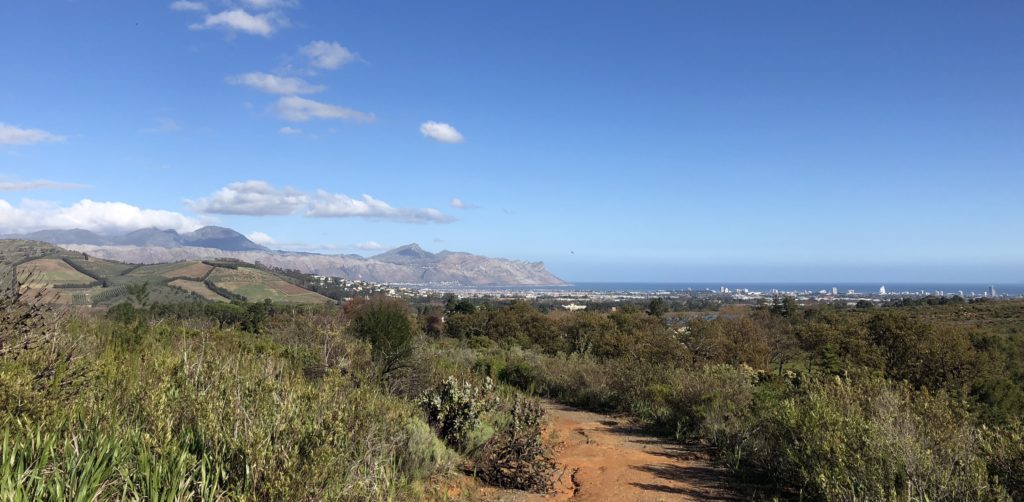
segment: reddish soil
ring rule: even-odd
[[[169,278],[186,278],[199,280],[205,277],[206,275],[212,268],[211,266],[201,262],[199,263],[193,263],[186,266],[165,272],[162,275]]]
[[[671,501],[682,500],[742,500],[748,498],[730,488],[730,479],[723,469],[711,463],[701,449],[682,446],[672,440],[645,434],[626,419],[587,412],[552,403],[544,403],[549,421],[546,432],[554,447],[554,455],[557,466],[554,490],[548,494],[529,494],[524,492],[487,490],[480,497],[489,500],[518,501]]]

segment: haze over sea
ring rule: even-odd
[[[841,295],[853,290],[858,294],[878,294],[880,286],[884,285],[890,296],[905,292],[915,294],[922,292],[929,294],[941,291],[948,295],[956,294],[960,291],[969,296],[973,293],[977,296],[981,296],[993,285],[996,289],[997,295],[1024,296],[1024,283],[1007,284],[953,283],[863,283],[841,282],[828,283],[823,282],[625,282],[578,282],[565,286],[541,287],[525,287],[521,289],[561,291],[629,292],[686,291],[719,291],[722,286],[733,292],[739,289],[746,289],[751,291],[770,292],[774,290],[782,292],[817,292],[835,287]]]

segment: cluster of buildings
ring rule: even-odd
[[[318,275],[312,275],[313,280],[321,287],[327,289],[337,289],[341,291],[343,302],[356,297],[369,297],[382,295],[391,297],[404,298],[428,297],[429,293],[417,288],[374,283],[365,281]]]
[[[894,298],[922,298],[928,296],[948,297],[959,296],[965,299],[1000,297],[995,287],[990,286],[981,291],[913,290],[892,291],[882,284],[877,290],[863,291],[835,286],[817,290],[790,290],[774,288],[759,290],[721,286],[716,288],[677,290],[670,289],[631,291],[568,289],[545,287],[461,287],[457,285],[433,284],[428,286],[416,285],[388,285],[326,276],[314,275],[314,279],[320,286],[340,289],[345,300],[359,296],[366,297],[380,295],[403,298],[411,300],[435,298],[448,293],[455,293],[462,298],[474,298],[496,300],[522,300],[547,302],[568,311],[580,311],[596,303],[612,303],[636,301],[648,301],[654,298],[662,298],[668,300],[683,300],[695,298],[710,298],[727,301],[756,303],[769,301],[778,296],[791,296],[802,302],[844,302],[851,306],[865,300],[878,303]]]

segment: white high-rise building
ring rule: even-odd
[[[884,285],[882,285],[879,289],[879,294],[881,295],[885,295],[886,293],[886,289]]]
[[[833,296],[838,295],[838,288],[836,287],[832,287],[831,292],[831,293]]]
[[[995,297],[997,296],[997,292],[995,287],[993,286],[995,285],[990,285],[988,291],[988,295],[991,297]]]

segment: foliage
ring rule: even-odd
[[[745,459],[738,459],[782,482],[796,486],[814,498],[826,500],[962,500],[997,499],[1005,495],[1001,487],[990,482],[977,429],[971,425],[965,408],[941,394],[915,393],[907,385],[888,382],[876,377],[848,380],[837,377],[833,379],[813,379],[806,382],[790,396],[776,401],[762,401],[751,419],[762,424],[747,441],[748,447],[736,453],[750,455]]]
[[[428,424],[416,417],[411,417],[406,420],[407,443],[400,458],[400,464],[404,470],[421,478],[426,478],[437,472],[445,472],[452,469],[458,459],[458,455],[449,449],[433,432]]]
[[[546,312],[526,302],[479,304],[457,299],[419,306],[416,320],[406,304],[385,298],[305,307],[263,303],[162,303],[141,296],[111,308],[105,317],[81,316],[9,296],[0,301],[0,488],[6,499],[246,499],[425,499],[425,487],[470,460],[480,480],[501,486],[543,491],[550,477],[550,457],[540,433],[541,409],[522,394],[542,396],[587,409],[628,413],[645,425],[685,441],[702,441],[739,477],[775,487],[781,495],[820,500],[995,500],[1022,497],[1024,386],[1024,302],[920,303],[849,309],[826,305],[798,305],[781,297],[775,304],[748,310],[732,306],[716,314],[650,316],[661,307],[640,304],[614,312]]]
[[[400,301],[383,298],[375,298],[363,305],[356,314],[352,323],[352,331],[355,336],[369,342],[373,349],[374,359],[379,364],[380,375],[386,375],[403,367],[412,353],[416,334],[415,325],[409,316],[406,305]]]
[[[484,447],[476,464],[476,473],[484,481],[495,486],[539,492],[549,491],[551,484],[551,479],[555,465],[542,441],[541,424],[545,412],[536,401],[519,398],[512,403],[509,424],[492,438]]]
[[[988,464],[990,474],[994,482],[1003,485],[1014,500],[1024,500],[1024,427],[1018,420],[1006,426],[998,428],[983,428],[981,432],[984,451]]]
[[[472,368],[525,391],[589,409],[625,411],[659,430],[676,433],[680,440],[708,442],[719,459],[740,476],[818,500],[995,500],[1020,496],[1021,453],[1019,420],[1024,370],[1016,361],[1024,346],[1017,338],[981,337],[954,323],[944,324],[904,308],[838,309],[832,305],[800,306],[793,299],[779,298],[773,306],[741,314],[688,320],[678,336],[653,317],[633,308],[607,315],[593,312],[550,314],[540,321],[535,310],[517,304],[452,316],[466,345],[479,354]],[[496,341],[497,346],[475,342],[481,335]],[[912,308],[954,308],[951,304],[918,306]]]
[[[453,377],[449,377],[432,391],[422,396],[420,406],[426,413],[430,424],[444,441],[454,448],[464,451],[469,444],[468,440],[472,431],[479,427],[481,415],[492,409],[496,403],[493,394],[493,384],[488,377],[482,386],[477,386],[467,381],[460,382]]]
[[[651,315],[656,317],[660,317],[668,312],[669,308],[664,299],[659,297],[651,300],[648,305],[647,312]]]
[[[392,395],[374,383],[373,366],[354,362],[365,343],[338,332],[330,338],[306,331],[300,333],[270,323],[264,335],[219,330],[215,325],[196,330],[179,323],[137,322],[131,331],[139,335],[137,343],[125,344],[109,334],[124,329],[107,320],[86,319],[59,329],[52,325],[26,331],[47,341],[0,357],[0,456],[0,492],[11,499],[92,500],[96,499],[207,500],[397,499],[417,497],[429,476],[447,470],[453,461],[419,427],[411,426],[419,412],[413,403]],[[71,372],[59,368],[54,375],[37,378],[37,363],[52,352],[65,354],[76,340],[84,340],[71,360],[88,378],[65,379]],[[309,379],[305,370],[311,353],[327,368],[319,378]],[[8,305],[2,313],[7,316],[20,307]]]

